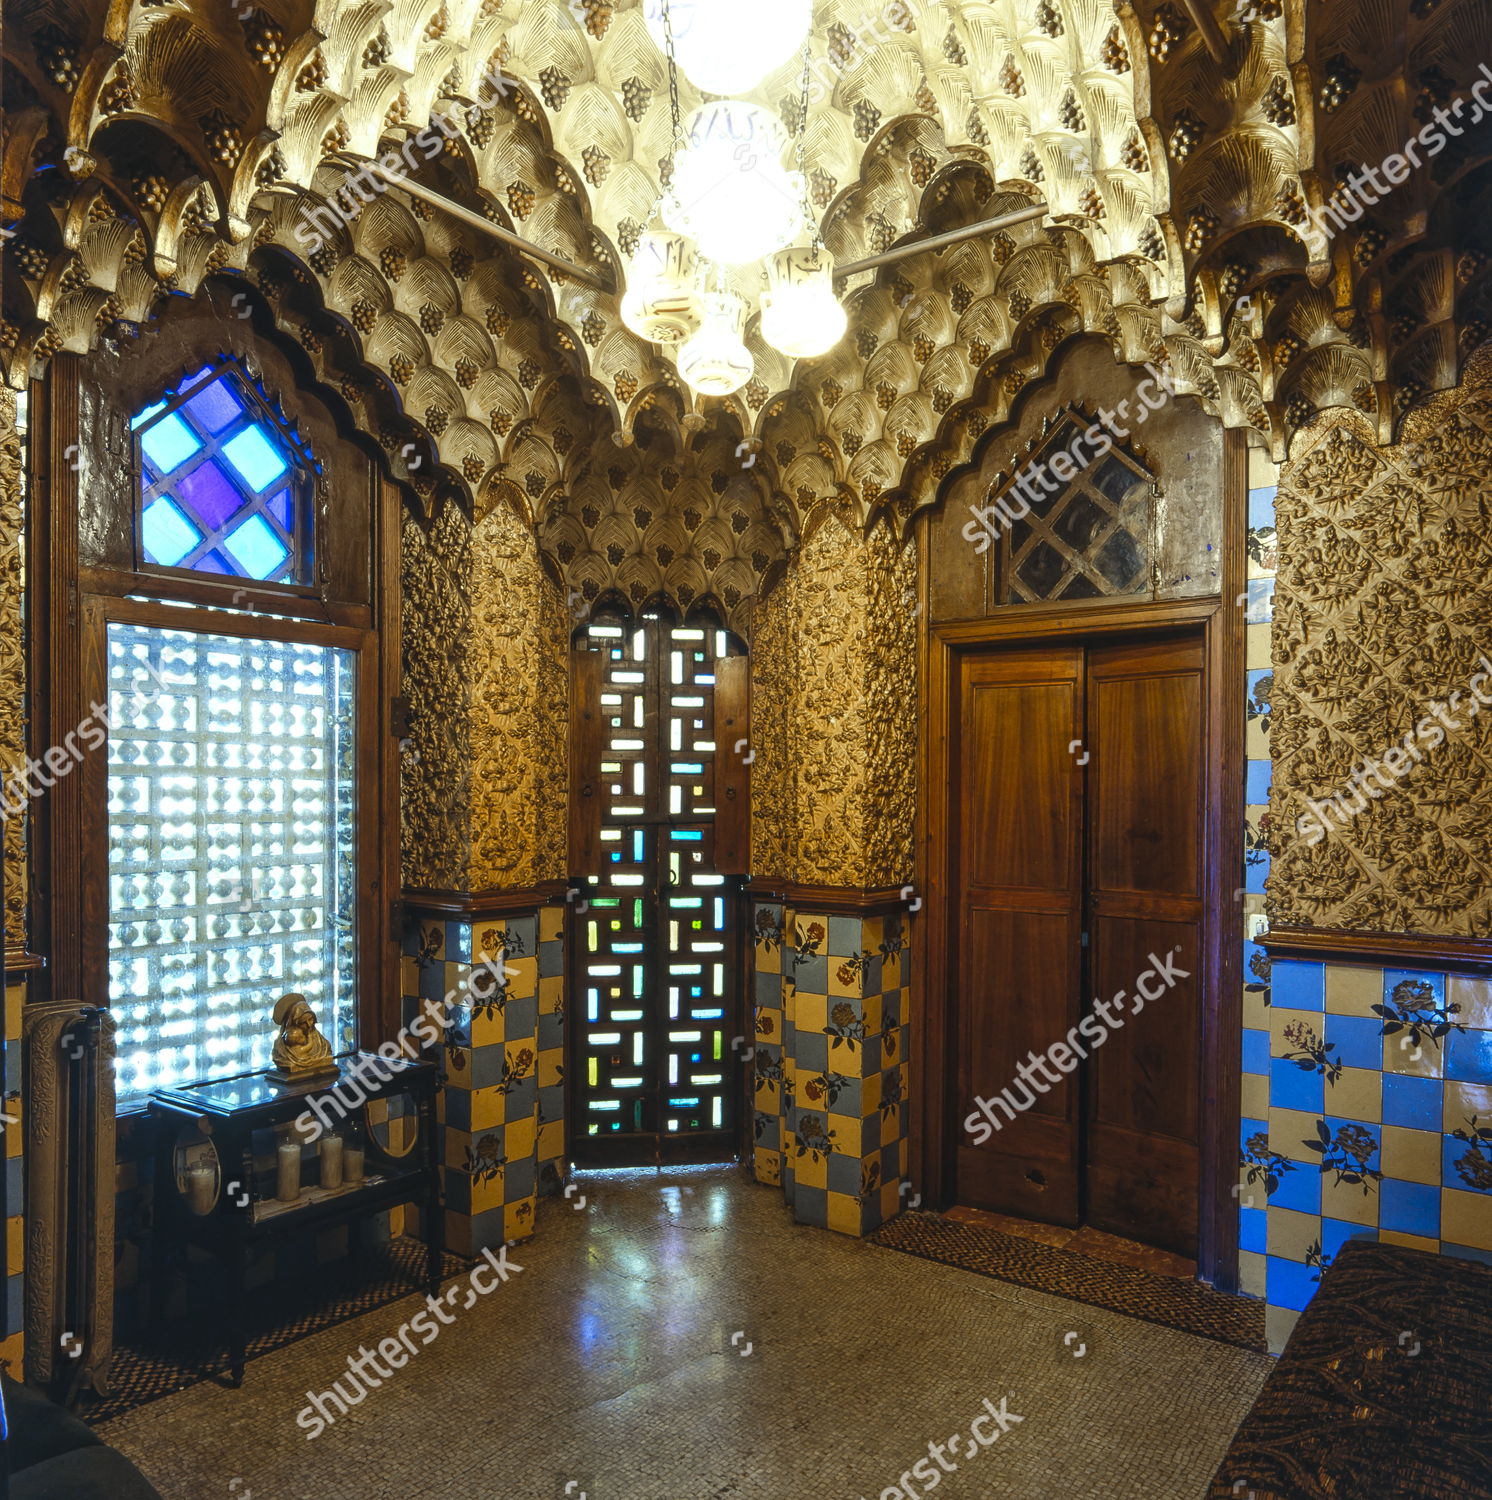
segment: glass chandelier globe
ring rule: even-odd
[[[698,256],[692,240],[671,231],[647,231],[640,236],[638,246],[627,271],[627,289],[621,301],[620,313],[626,326],[641,337],[658,344],[677,344],[698,331],[703,324],[703,301],[696,288]]]
[[[676,62],[688,78],[704,93],[723,96],[746,93],[798,52],[810,29],[812,0],[645,0],[644,12],[647,28],[660,51],[668,51],[663,8],[667,2]]]
[[[730,292],[711,292],[704,295],[704,322],[701,329],[679,347],[677,358],[679,373],[692,390],[703,396],[729,396],[746,384],[754,371],[754,361],[744,342],[747,309],[742,297]]]
[[[803,228],[803,186],[801,173],[787,171],[781,160],[788,141],[778,117],[760,105],[722,99],[695,110],[685,124],[686,148],[675,157],[670,191],[661,208],[666,226],[694,239],[703,258],[730,266],[757,261],[793,242]]]
[[[826,353],[841,341],[847,329],[847,315],[833,288],[834,257],[822,246],[796,246],[779,250],[767,263],[768,288],[762,295],[761,333],[766,342],[783,354],[796,359],[816,357]]]

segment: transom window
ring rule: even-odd
[[[139,557],[146,568],[185,570],[291,584],[309,584],[311,555],[309,500],[314,466],[295,434],[279,420],[237,368],[228,362],[202,369],[132,419],[140,478]]]

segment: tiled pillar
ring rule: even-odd
[[[898,1212],[905,1161],[907,1040],[909,1031],[906,920],[902,911],[844,914],[768,902],[757,905],[755,955],[757,998],[755,1164],[758,1180],[780,1185],[799,1222],[857,1235],[866,1234]]]
[[[24,981],[14,982],[7,976],[4,1004],[4,1060],[0,1107],[9,1118],[4,1125],[2,1162],[6,1173],[5,1266],[4,1306],[0,1313],[0,1367],[20,1379],[24,1341],[24,1270],[25,1266],[22,1103],[21,1094],[21,1012],[27,990]]]
[[[426,1003],[441,1007],[451,1020],[445,1036],[440,1117],[447,1246],[467,1257],[532,1234],[537,1195],[559,1191],[564,1151],[563,1031],[563,908],[546,904],[524,914],[442,916],[413,914],[405,933],[405,1023]],[[485,965],[502,966],[502,980],[494,979]]]

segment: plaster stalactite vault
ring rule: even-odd
[[[1439,104],[1466,95],[1492,45],[1488,10],[1474,0],[1375,0],[1350,10],[1285,0],[1216,9],[1227,46],[1219,63],[1177,5],[1086,0],[840,1],[818,15],[806,143],[812,190],[830,248],[843,259],[1044,198],[1051,219],[904,263],[846,287],[852,331],[829,357],[792,367],[750,332],[758,376],[708,415],[712,432],[755,442],[756,525],[792,538],[828,507],[919,509],[1030,378],[1043,340],[1080,330],[1105,335],[1123,360],[1165,359],[1178,384],[1229,425],[1258,430],[1278,459],[1316,411],[1351,404],[1385,442],[1413,404],[1452,386],[1488,321],[1487,127],[1466,128],[1392,196],[1328,239],[1309,217],[1348,174],[1412,140]],[[428,0],[396,9],[281,0],[237,12],[191,0],[106,6],[20,0],[7,10],[6,129],[0,191],[16,234],[8,242],[0,347],[10,382],[150,320],[166,293],[192,294],[208,276],[255,283],[328,384],[342,389],[427,512],[505,475],[529,495],[547,542],[581,560],[566,588],[602,587],[604,570],[656,571],[657,538],[601,539],[587,522],[598,444],[634,437],[645,412],[677,423],[689,410],[671,363],[621,327],[615,296],[532,266],[395,188],[379,195],[347,188],[348,174],[379,152],[406,145],[412,176],[537,244],[614,277],[655,199],[669,131],[664,68],[636,5],[535,0]],[[695,562],[648,586],[743,592],[754,547],[702,582]],[[766,79],[756,96],[797,123],[795,63]]]
[[[407,887],[472,892],[495,887],[522,888],[564,878],[569,618],[559,590],[540,562],[531,525],[500,500],[474,524],[455,507],[447,507],[428,529],[407,517],[404,525],[405,687],[411,706],[410,732],[403,764],[404,880]]]
[[[1272,922],[1370,931],[1487,937],[1492,923],[1492,712],[1469,713],[1470,683],[1492,650],[1492,514],[1485,481],[1492,468],[1492,343],[1477,351],[1459,391],[1440,396],[1409,417],[1400,444],[1377,447],[1368,423],[1354,413],[1327,414],[1298,438],[1276,496],[1280,564],[1274,614],[1272,863],[1268,904]],[[1437,700],[1451,706],[1442,744],[1420,739],[1421,758],[1389,789],[1364,797],[1349,785],[1354,771],[1412,734]],[[1343,793],[1363,809],[1313,843],[1298,822]]]
[[[911,878],[916,756],[915,544],[901,541],[883,524],[865,535],[831,515],[808,538],[762,609],[753,660],[753,869],[760,875],[801,884],[873,888],[899,885]]]

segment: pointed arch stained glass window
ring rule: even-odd
[[[141,485],[137,543],[142,566],[290,584],[310,584],[312,543],[309,497],[316,465],[297,435],[271,411],[256,389],[232,363],[226,361],[200,370],[132,419]]]

